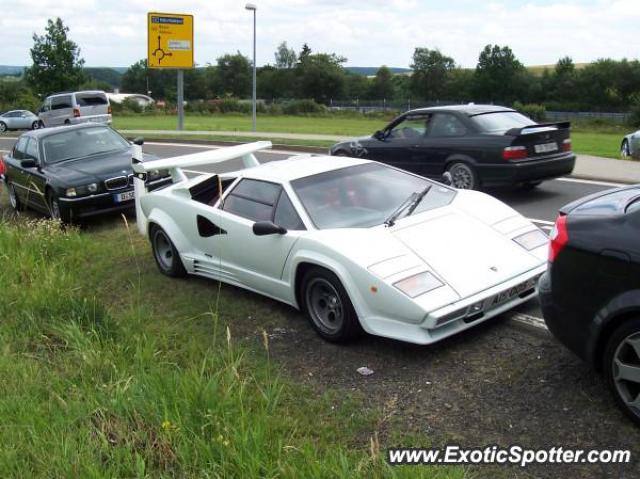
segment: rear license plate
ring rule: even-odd
[[[135,194],[134,190],[133,190],[125,192],[116,194],[113,195],[114,202],[119,203],[132,200],[135,198]]]
[[[494,296],[490,303],[490,308],[494,307],[507,302],[524,292],[534,287],[535,287],[538,277],[535,277],[517,285],[513,287]]]
[[[558,147],[556,142],[549,142],[551,143],[540,144],[534,145],[534,146],[535,153],[539,153],[537,154],[544,153],[553,152],[558,150]]]

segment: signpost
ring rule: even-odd
[[[178,130],[184,130],[184,69],[190,69],[194,68],[193,43],[193,15],[149,12],[148,17],[148,43],[147,47],[148,53],[147,62],[148,68],[159,69],[177,69],[177,94]]]

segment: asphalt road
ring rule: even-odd
[[[570,178],[563,178],[546,182],[539,187],[531,191],[507,190],[488,192],[514,208],[546,231],[550,230],[556,217],[558,209],[569,202],[587,195],[616,186],[614,183],[590,181]],[[149,141],[145,144],[144,151],[156,155],[161,158],[183,155],[200,152],[218,147],[208,145],[185,143],[170,143]],[[540,310],[537,300],[532,300],[513,311],[510,315],[516,320],[540,327],[544,327]],[[304,153],[274,149],[267,152],[260,152],[257,156],[260,162],[276,161]],[[204,172],[227,172],[242,168],[241,162],[237,160],[213,166],[205,167],[198,170]],[[14,146],[15,138],[0,138],[0,154],[4,154]]]

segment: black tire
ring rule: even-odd
[[[64,208],[61,207],[59,201],[58,197],[53,190],[48,190],[47,195],[47,205],[49,213],[51,219],[59,221],[65,224],[70,223],[70,212]]]
[[[629,159],[631,155],[630,152],[629,144],[627,139],[624,139],[621,145],[620,152],[621,158],[624,159]]]
[[[31,129],[34,130],[39,129],[40,127],[40,122],[38,121],[34,121],[31,126]]]
[[[150,239],[154,258],[160,272],[167,276],[174,277],[185,277],[187,273],[182,262],[178,251],[166,232],[159,225],[152,225],[150,228]]]
[[[347,342],[361,335],[363,331],[354,308],[346,291],[335,274],[323,268],[315,267],[306,272],[301,285],[301,296],[303,307],[312,326],[321,337],[330,342],[341,343]]]
[[[7,126],[4,122],[0,122],[0,132],[6,132],[8,130]]]
[[[479,179],[474,167],[467,163],[459,161],[455,161],[447,166],[447,170],[452,176],[452,186],[458,189],[464,189],[477,190],[480,186]]]
[[[43,121],[41,120],[37,123],[39,123],[39,127],[40,129],[45,128],[45,125]]]
[[[24,209],[24,205],[16,194],[15,189],[13,183],[9,181],[7,184],[7,190],[9,198],[9,202],[12,208],[16,211],[21,211]]]
[[[64,121],[64,125],[69,125],[71,124],[70,119],[69,121],[68,119]]]
[[[634,348],[628,340],[640,340],[640,318],[635,318],[624,322],[613,332],[607,343],[603,358],[603,371],[608,386],[617,404],[636,424],[640,426],[640,404],[629,404],[637,398],[640,390],[640,347]],[[632,366],[627,371],[627,375],[635,378],[634,373],[638,372],[637,381],[625,379],[623,371],[619,365]]]

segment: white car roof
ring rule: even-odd
[[[290,182],[297,179],[314,175],[325,172],[362,164],[369,163],[369,160],[339,156],[317,155],[305,154],[295,156],[284,160],[267,162],[254,167],[233,172],[247,178],[262,179],[279,183]]]

